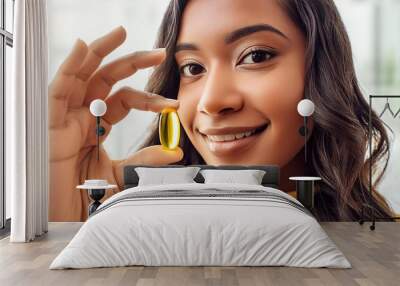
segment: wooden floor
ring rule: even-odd
[[[80,227],[82,223],[50,223],[49,230],[47,234],[31,243],[9,243],[9,238],[1,239],[0,244],[0,286],[35,285],[66,285],[70,286],[81,285],[165,285],[169,286],[190,285],[225,285],[229,286],[240,285],[258,286],[265,285],[361,285],[382,285],[386,286],[395,285],[400,285],[400,223],[378,222],[376,231],[369,231],[369,222],[361,226],[356,223],[322,223],[323,227],[349,260],[354,268],[348,270],[334,269],[314,269],[279,267],[128,267],[75,270],[48,270],[50,263],[74,235]]]

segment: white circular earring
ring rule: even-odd
[[[107,110],[107,106],[105,102],[100,99],[96,99],[91,102],[91,103],[89,108],[92,115],[96,117],[96,127],[97,147],[97,160],[99,160],[99,137],[105,134],[106,131],[104,127],[100,126],[100,118],[105,114]]]
[[[299,128],[299,131],[300,135],[304,137],[305,141],[305,148],[304,146],[305,154],[305,162],[307,162],[307,135],[308,131],[307,124],[307,118],[313,114],[315,110],[315,106],[313,102],[311,100],[307,99],[303,99],[298,103],[297,110],[300,115],[304,118],[304,125]]]
[[[298,113],[304,118],[304,126],[301,126],[299,130],[299,132],[301,135],[306,137],[307,129],[307,117],[311,116],[314,112],[315,110],[315,106],[313,102],[311,100],[307,99],[303,99],[298,103],[297,108]]]

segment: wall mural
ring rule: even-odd
[[[313,199],[313,214],[321,220],[357,220],[366,202],[375,209],[377,216],[394,216],[400,209],[392,193],[382,192],[376,184],[373,193],[368,192],[370,162],[378,177],[385,174],[382,165],[390,160],[388,132],[378,110],[372,113],[372,130],[376,141],[373,156],[368,158],[369,107],[367,98],[369,93],[380,91],[383,85],[370,90],[369,77],[359,78],[358,48],[352,49],[352,29],[341,19],[343,1],[306,1],[311,9],[303,11],[297,4],[304,1],[242,1],[141,1],[56,1],[49,1],[50,68],[49,105],[50,151],[50,221],[84,221],[88,218],[89,195],[97,199],[96,204],[123,190],[123,169],[129,165],[277,165],[280,169],[280,189],[296,197],[296,183],[291,177],[316,177],[319,181]],[[87,192],[85,181],[95,184],[103,179],[109,186],[104,195],[95,191]],[[366,22],[375,23],[374,9],[366,7]],[[400,73],[393,72],[390,88],[395,89],[400,81]],[[391,65],[400,67],[398,56]]]

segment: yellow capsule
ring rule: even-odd
[[[178,115],[175,109],[167,108],[161,112],[159,123],[159,136],[162,146],[166,148],[171,150],[175,149],[179,145],[180,137],[180,123]]]

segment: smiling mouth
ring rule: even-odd
[[[264,124],[264,125],[250,129],[251,128],[245,128],[248,129],[241,132],[230,132],[232,133],[220,132],[226,134],[205,134],[199,131],[199,133],[209,141],[219,143],[236,141],[250,137],[258,134],[262,132],[268,127],[269,123]]]
[[[202,132],[198,130],[199,133],[203,138],[210,151],[215,155],[222,158],[226,156],[235,156],[239,153],[250,148],[252,146],[258,142],[258,139],[261,135],[269,126],[271,122],[269,122],[260,126],[254,127],[230,127],[219,129],[207,129]]]

